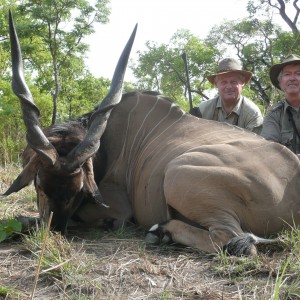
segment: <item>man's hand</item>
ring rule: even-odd
[[[200,118],[202,117],[199,107],[192,107],[189,112],[190,114],[199,118]]]

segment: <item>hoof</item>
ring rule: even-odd
[[[145,241],[147,244],[151,244],[156,245],[163,243],[168,243],[172,242],[172,239],[169,233],[168,232],[164,232],[162,225],[156,224],[152,226],[146,234]]]
[[[257,254],[257,249],[255,245],[257,242],[257,238],[252,234],[243,234],[245,235],[235,237],[230,240],[223,248],[223,251],[229,254],[229,255],[238,256],[256,256]]]

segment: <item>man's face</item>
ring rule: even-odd
[[[236,73],[229,73],[225,74],[217,75],[216,79],[215,84],[218,90],[219,94],[223,101],[238,101],[241,95],[243,86],[244,86],[244,80],[242,80],[241,75]]]
[[[300,94],[300,64],[295,64],[297,65],[286,65],[282,70],[281,75],[279,78],[279,84],[282,90],[283,91],[287,94],[292,94],[290,95],[296,94]]]

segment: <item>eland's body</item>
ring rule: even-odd
[[[171,240],[209,252],[213,252],[226,245],[229,252],[236,254],[255,254],[255,243],[271,241],[256,237],[276,233],[292,224],[300,224],[300,166],[298,158],[290,150],[276,143],[269,142],[254,134],[226,124],[197,118],[185,113],[169,100],[161,96],[147,93],[129,93],[121,96],[121,86],[135,31],[126,46],[116,69],[109,94],[91,113],[77,121],[54,126],[42,133],[38,121],[38,111],[22,76],[21,54],[11,18],[10,26],[11,30],[13,73],[13,89],[21,100],[24,121],[27,128],[28,147],[25,151],[25,168],[3,197],[18,191],[34,180],[41,218],[48,220],[49,214],[53,211],[52,227],[64,233],[70,219],[94,225],[108,222],[113,227],[117,227],[132,219],[149,230],[146,240],[153,243]]]
[[[298,158],[284,146],[267,141],[257,135],[227,124],[197,118],[185,113],[175,105],[162,97],[138,93],[125,94],[119,105],[114,108],[101,141],[103,149],[107,155],[106,171],[98,186],[109,209],[96,209],[96,204],[87,203],[76,214],[86,222],[95,222],[100,218],[112,217],[122,222],[132,215],[138,224],[149,229],[152,225],[169,221],[160,228],[171,235],[172,239],[211,252],[215,246],[210,240],[215,238],[222,245],[226,244],[230,238],[248,232],[261,236],[277,233],[289,224],[300,224],[300,171]],[[196,227],[200,224],[203,228]]]

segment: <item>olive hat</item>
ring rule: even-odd
[[[248,71],[242,70],[242,67],[239,61],[233,58],[225,58],[219,62],[216,73],[211,75],[207,76],[208,81],[212,83],[213,85],[215,82],[215,77],[218,75],[229,73],[239,73],[243,75],[245,79],[245,85],[251,79],[252,75],[252,73]]]
[[[272,83],[276,88],[281,89],[279,85],[278,77],[283,68],[287,65],[300,64],[300,57],[296,55],[292,54],[283,59],[281,63],[273,65],[270,69],[269,75],[270,73],[270,79]]]

